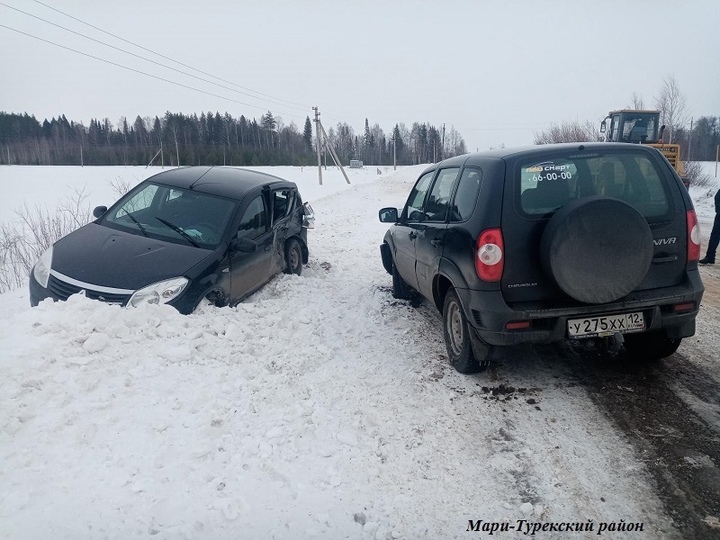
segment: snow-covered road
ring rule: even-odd
[[[610,538],[680,538],[664,509],[642,457],[581,384],[574,384],[566,363],[555,363],[533,348],[518,348],[495,369],[474,377],[460,375],[447,365],[438,312],[426,303],[416,307],[393,299],[377,248],[387,227],[376,219],[380,206],[401,205],[420,169],[413,166],[328,193],[309,185],[300,188],[317,213],[316,229],[310,232],[310,262],[301,276],[282,275],[235,309],[204,306],[188,317],[162,305],[129,310],[78,298],[29,310],[25,289],[0,296],[0,535],[9,539],[192,539],[321,538],[396,539],[485,537],[488,532],[468,532],[469,520],[486,524],[594,524],[593,532],[537,532],[539,538],[596,538],[601,523],[643,523],[643,533],[604,534]],[[498,538],[523,538],[522,531],[495,532]]]

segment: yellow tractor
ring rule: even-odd
[[[638,110],[624,109],[610,112],[602,122],[600,128],[600,132],[605,134],[605,140],[615,142],[625,142],[645,144],[657,148],[668,160],[680,177],[685,185],[689,187],[689,181],[686,176],[684,164],[680,156],[680,144],[663,143],[663,137],[665,126],[659,124],[660,118],[660,110]]]

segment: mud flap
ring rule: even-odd
[[[497,359],[497,346],[491,345],[482,340],[477,334],[474,328],[469,327],[469,332],[472,351],[474,357],[482,369],[488,366]]]

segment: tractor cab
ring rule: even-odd
[[[600,128],[601,133],[605,133],[605,140],[615,142],[625,142],[645,144],[654,144],[661,140],[663,131],[659,124],[660,112],[652,110],[617,110],[609,113],[607,117],[602,121]]]
[[[600,132],[605,134],[605,141],[612,142],[623,142],[645,144],[657,148],[666,158],[679,175],[685,186],[689,187],[689,180],[686,175],[684,164],[680,155],[680,144],[664,143],[663,138],[665,125],[660,126],[660,110],[635,110],[625,109],[610,112],[602,122],[600,128]]]

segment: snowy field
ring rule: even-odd
[[[389,277],[380,263],[379,245],[387,225],[378,222],[377,211],[381,206],[401,206],[423,166],[349,170],[351,185],[335,169],[328,168],[319,187],[316,168],[268,167],[258,169],[295,181],[316,211],[316,228],[309,233],[310,261],[301,276],[281,275],[236,308],[203,307],[186,317],[163,305],[128,310],[75,297],[64,303],[45,302],[30,310],[26,288],[0,295],[0,538],[7,539],[369,539],[424,539],[486,537],[487,533],[467,533],[468,519],[494,523],[556,523],[643,522],[643,534],[624,533],[616,538],[676,538],[639,456],[578,385],[558,385],[556,372],[529,349],[523,349],[495,375],[461,376],[447,365],[438,312],[426,303],[417,308],[391,298]],[[0,184],[7,196],[0,201],[0,222],[8,221],[22,204],[52,206],[76,189],[86,189],[90,207],[115,200],[109,183],[119,178],[134,184],[160,169],[110,167],[56,168],[0,166]],[[707,239],[712,221],[715,185],[691,192]],[[538,538],[596,538],[597,534],[543,532]],[[520,532],[496,534],[499,538],[525,538]]]

